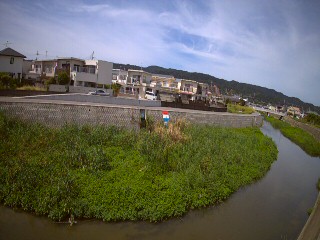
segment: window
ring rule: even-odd
[[[14,57],[11,57],[10,60],[10,64],[13,64],[14,62]]]
[[[73,70],[76,72],[80,72],[80,65],[76,65],[75,63]]]

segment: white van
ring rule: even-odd
[[[146,91],[145,98],[149,100],[156,100],[157,98],[155,94],[156,93],[154,93],[150,91]]]

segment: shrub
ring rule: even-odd
[[[14,89],[16,88],[18,84],[18,80],[11,77],[8,73],[0,72],[0,82],[1,88],[8,89]]]
[[[113,90],[113,94],[114,96],[118,96],[119,93],[122,85],[117,83],[113,83],[111,86],[111,87]]]
[[[69,84],[70,80],[70,78],[69,74],[65,71],[62,71],[58,73],[57,80],[59,85],[65,85]]]
[[[231,113],[250,114],[254,112],[256,111],[254,109],[250,107],[237,105],[233,104],[228,104],[227,107],[227,111]]]

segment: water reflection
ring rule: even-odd
[[[235,239],[239,240],[258,239],[296,239],[304,224],[307,219],[307,209],[313,206],[317,195],[315,184],[320,176],[320,159],[308,156],[297,146],[287,139],[277,130],[273,129],[271,125],[265,122],[262,128],[263,133],[271,137],[277,143],[279,152],[278,160],[274,162],[270,170],[264,178],[257,182],[240,190],[224,203],[218,206],[192,211],[182,218],[170,220],[162,223],[155,224],[143,222],[107,223],[99,221],[83,221],[72,227],[64,224],[56,224],[45,218],[21,212],[15,212],[8,208],[0,207],[0,239],[112,239],[215,239]]]

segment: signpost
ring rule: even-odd
[[[162,111],[164,123],[165,126],[168,127],[168,123],[170,119],[169,112],[167,111]]]

